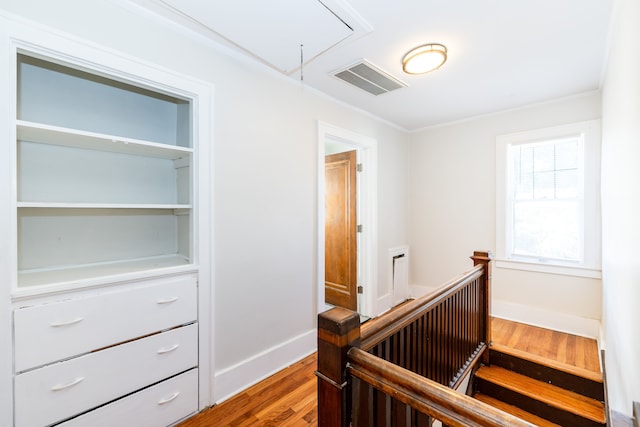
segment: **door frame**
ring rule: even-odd
[[[357,223],[363,225],[363,231],[358,234],[358,243],[357,276],[358,286],[363,286],[363,293],[358,295],[358,312],[362,315],[370,317],[375,316],[375,304],[377,292],[377,140],[318,120],[317,145],[318,149],[317,174],[318,192],[317,209],[317,302],[318,314],[330,308],[325,304],[324,292],[325,274],[324,268],[325,262],[325,145],[327,141],[337,141],[344,145],[351,147],[357,151],[357,162],[363,164],[363,171],[357,174]]]

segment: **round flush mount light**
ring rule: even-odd
[[[404,71],[409,74],[423,74],[440,68],[445,62],[447,58],[447,50],[445,46],[441,44],[426,44],[415,48],[408,52],[403,58],[402,62]]]

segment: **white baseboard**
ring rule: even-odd
[[[392,306],[392,300],[393,296],[390,292],[386,294],[378,297],[376,301],[376,306],[374,311],[371,317],[377,317],[386,312],[390,310]]]
[[[436,289],[437,288],[432,288],[424,286],[418,285],[410,285],[410,296],[413,298],[419,298]]]
[[[600,320],[592,319],[542,309],[534,307],[511,303],[506,301],[492,300],[492,306],[491,315],[496,317],[527,324],[599,340],[600,338]]]
[[[317,331],[314,329],[280,344],[228,368],[215,372],[214,377],[214,390],[213,401],[217,404],[231,397],[277,372],[289,366],[317,350]]]

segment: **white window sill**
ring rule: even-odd
[[[587,267],[562,265],[547,264],[535,262],[507,259],[495,259],[495,267],[499,268],[520,270],[544,273],[564,275],[579,277],[598,279],[602,278],[601,270]]]

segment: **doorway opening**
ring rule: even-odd
[[[374,301],[376,301],[377,283],[376,253],[377,249],[376,187],[377,145],[374,139],[321,122],[318,122],[318,294],[318,312],[325,311],[334,305],[345,306],[358,312],[361,316],[372,317],[375,313]],[[342,158],[355,155],[357,167],[355,182],[355,220],[351,220],[345,216],[345,201],[354,202],[351,197],[343,198],[337,203],[343,207],[342,214],[338,215],[343,225],[354,223],[357,228],[355,235],[355,245],[342,243],[338,251],[330,246],[336,244],[336,239],[331,237],[327,238],[326,233],[332,231],[327,222],[327,190],[331,191],[335,183],[326,182],[327,177],[337,178],[338,182],[354,172],[348,172],[346,168],[350,161]],[[336,271],[325,271],[326,257],[331,257],[339,252],[348,252],[355,256],[355,261],[350,261],[353,268],[347,276],[355,276],[350,284],[356,291],[355,299],[348,302],[332,301],[331,291],[345,291],[346,283],[340,283],[344,277],[336,281]],[[332,167],[326,166],[326,156],[337,155],[338,159]],[[334,285],[325,298],[325,285],[327,281]],[[341,272],[348,271],[342,267]]]

